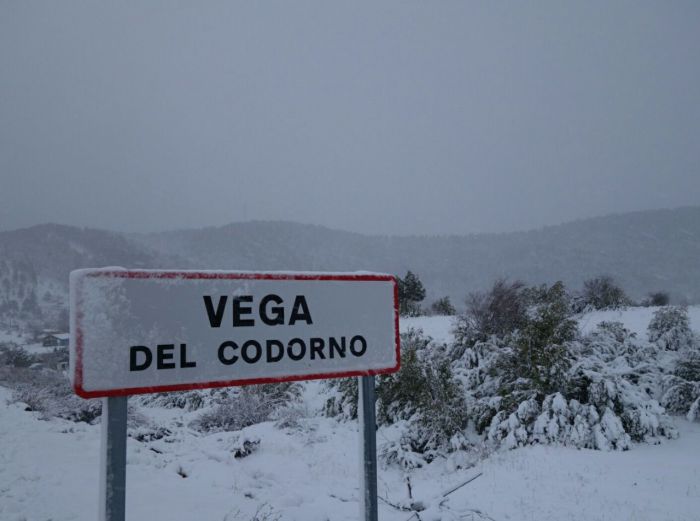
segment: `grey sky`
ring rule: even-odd
[[[51,221],[121,230],[154,230],[204,226],[251,219],[285,219],[371,233],[461,233],[523,229],[618,211],[700,204],[700,2],[436,2],[29,2],[0,0],[0,230]]]

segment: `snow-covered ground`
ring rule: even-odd
[[[184,427],[174,427],[181,412],[161,411],[175,431],[168,439],[145,443],[128,440],[127,518],[133,520],[250,520],[257,509],[280,513],[281,519],[302,521],[351,520],[358,519],[358,441],[355,426],[324,418],[308,418],[302,430],[279,430],[268,422],[244,430],[248,436],[261,438],[260,450],[243,459],[233,458],[234,433],[198,435]],[[539,446],[497,453],[471,469],[456,469],[460,459],[440,460],[412,474],[413,499],[423,501],[428,508],[420,519],[457,519],[471,510],[478,510],[497,520],[574,521],[639,521],[650,520],[697,521],[700,517],[700,425],[679,421],[681,436],[660,446],[639,445],[626,452],[606,452]],[[42,421],[18,404],[8,405],[9,391],[0,388],[0,517],[3,521],[94,520],[96,514],[100,427],[57,420]],[[380,469],[379,495],[393,503],[407,501],[407,488],[398,469]],[[380,503],[380,518],[387,520],[407,520],[410,514]],[[450,495],[441,508],[441,494],[480,472],[484,475]]]
[[[14,332],[9,332],[0,330],[0,344],[8,343],[15,344],[22,347],[26,351],[31,354],[41,354],[50,353],[55,349],[52,347],[46,347],[41,343],[28,343],[24,337],[18,333]]]
[[[449,343],[453,341],[452,330],[456,317],[448,316],[422,316],[418,317],[409,317],[401,319],[400,326],[401,331],[405,332],[412,328],[423,330],[424,334],[430,336],[436,343]]]
[[[614,321],[621,322],[632,332],[636,333],[639,338],[646,338],[647,331],[647,327],[654,313],[661,308],[655,307],[632,307],[616,310],[595,311],[587,313],[579,317],[579,327],[582,333],[587,333],[595,329],[596,325],[604,321],[612,322]],[[691,306],[687,308],[689,317],[691,329],[697,332],[700,331],[700,306]]]
[[[317,416],[323,401],[320,382],[305,383],[304,401],[309,413],[296,429],[279,429],[269,422],[244,429],[244,436],[261,439],[259,449],[248,457],[235,459],[232,452],[240,433],[199,434],[186,426],[199,413],[176,409],[142,408],[140,412],[172,431],[170,436],[153,442],[128,442],[127,520],[177,520],[250,521],[259,510],[258,519],[312,521],[358,520],[358,444],[356,424]],[[700,521],[700,424],[677,420],[680,437],[655,445],[635,445],[627,452],[608,452],[537,446],[497,452],[471,468],[462,468],[467,460],[460,452],[411,472],[413,499],[428,506],[420,515],[420,520],[493,519],[500,521]],[[61,420],[44,421],[18,403],[11,403],[11,391],[0,387],[0,521],[96,520],[101,427]],[[581,328],[588,331],[600,320],[619,320],[643,336],[653,308],[640,308],[617,312],[592,313],[581,318]],[[408,503],[406,478],[398,468],[380,468],[379,495],[390,503]],[[418,327],[439,342],[449,342],[452,319],[445,317],[422,317],[402,321],[402,329]],[[417,520],[412,514],[380,503],[380,519],[390,521]],[[443,500],[442,494],[481,472],[481,476]],[[700,309],[691,307],[692,327],[700,330]],[[380,448],[387,434],[380,428],[378,442]]]
[[[23,340],[21,336],[16,333],[4,331],[0,330],[0,343],[15,343],[22,344]]]
[[[654,313],[660,307],[630,307],[617,310],[592,311],[577,317],[581,333],[585,334],[591,332],[600,322],[621,322],[632,332],[636,333],[639,338],[645,339],[647,334],[647,327]],[[452,341],[451,331],[456,317],[438,316],[422,316],[418,317],[402,318],[401,323],[401,328],[403,332],[411,328],[422,329],[425,334],[430,336],[438,343],[448,343]],[[700,333],[700,306],[691,306],[687,308],[691,329]]]

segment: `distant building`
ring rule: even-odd
[[[69,341],[70,335],[67,333],[52,333],[44,336],[42,340],[42,345],[45,347],[66,347],[69,345]]]

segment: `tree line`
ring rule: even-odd
[[[602,275],[585,280],[581,289],[568,295],[570,309],[574,314],[594,310],[614,309],[630,306],[667,306],[670,302],[669,292],[661,291],[650,292],[641,302],[634,302],[611,276]],[[449,296],[444,296],[435,300],[427,307],[422,307],[426,296],[426,290],[418,275],[409,270],[403,277],[397,276],[399,299],[399,310],[401,316],[439,315],[456,315],[457,311]],[[525,283],[517,280],[511,283],[510,291],[506,291],[508,280],[503,278],[497,280],[492,289],[491,294],[495,301],[491,304],[497,308],[513,303],[513,290],[526,288]],[[466,307],[472,307],[474,299],[483,298],[484,293],[470,293],[466,299]],[[529,288],[529,292],[543,291],[543,286]]]

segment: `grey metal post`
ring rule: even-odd
[[[99,521],[125,521],[126,452],[127,432],[127,397],[109,397],[103,399],[102,418],[102,429],[100,475]]]
[[[361,473],[360,494],[360,514],[363,521],[378,521],[377,488],[377,469],[376,436],[375,391],[375,376],[363,376],[358,378],[359,398],[358,417],[360,421],[360,444],[363,469]]]

